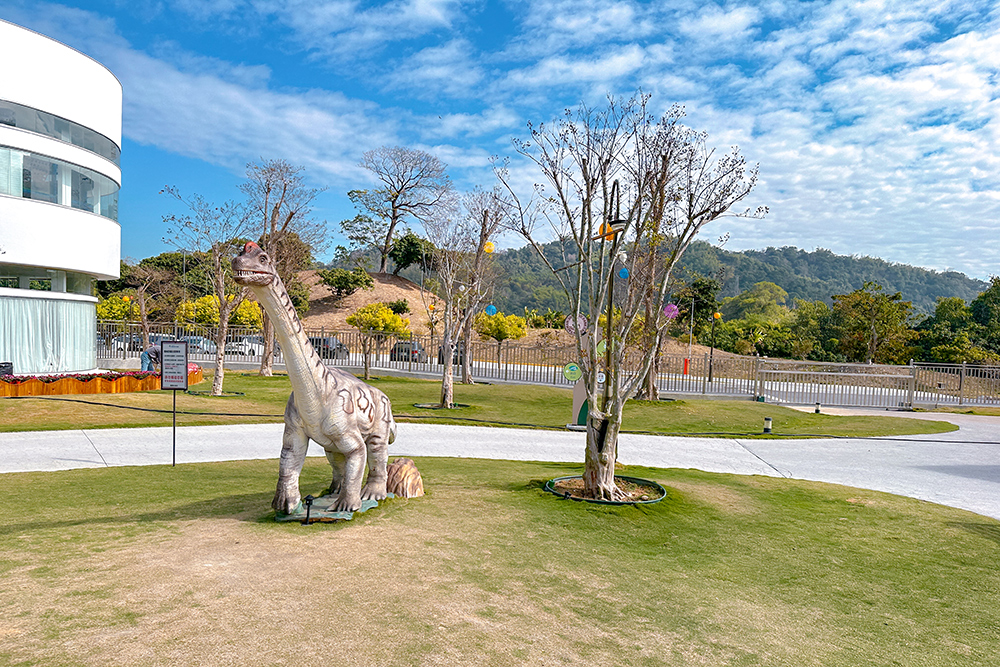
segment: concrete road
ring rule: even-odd
[[[1000,520],[1000,418],[922,413],[892,413],[897,416],[948,420],[960,426],[960,431],[944,434],[874,439],[763,440],[670,437],[622,434],[619,458],[621,463],[670,468],[692,468],[712,472],[776,476],[827,482],[888,492],[961,508]],[[0,433],[0,473],[94,467],[171,464],[173,454],[173,434],[171,428],[139,428],[17,433]],[[564,462],[583,462],[584,433],[399,423],[397,442],[390,448],[390,456],[444,456]],[[176,459],[178,464],[221,460],[276,459],[280,451],[282,424],[181,427],[176,431]],[[310,456],[323,456],[321,448],[310,445]]]

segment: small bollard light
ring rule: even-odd
[[[763,433],[768,434],[772,433],[772,419],[769,417],[764,417],[764,424]]]
[[[820,414],[820,405],[821,405],[818,401],[815,405],[815,414]]]
[[[306,509],[306,518],[303,525],[310,525],[310,513],[314,498],[312,495],[308,495],[303,499]]]

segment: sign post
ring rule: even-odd
[[[161,363],[161,388],[173,390],[173,443],[172,466],[176,466],[176,390],[187,390],[188,386],[188,347],[186,341],[172,341],[164,340],[161,344],[162,348]]]

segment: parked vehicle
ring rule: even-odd
[[[349,348],[337,338],[332,336],[325,337],[310,337],[309,340],[322,359],[347,359],[350,353]]]
[[[110,347],[113,351],[120,353],[126,351],[142,351],[142,337],[138,334],[120,334],[112,339]]]
[[[202,336],[188,336],[180,338],[188,343],[188,354],[215,354],[217,350],[217,346],[215,342]]]
[[[453,358],[453,364],[457,365],[464,363],[465,355],[465,350],[464,343],[460,341],[452,346]],[[443,346],[439,346],[438,353],[438,364],[444,364],[444,357]]]
[[[245,356],[259,356],[263,353],[264,343],[261,336],[243,336],[228,342],[225,347],[225,352],[229,354]]]
[[[427,355],[425,350],[419,342],[415,341],[400,341],[393,346],[390,352],[390,361],[402,361],[424,363],[427,361]]]
[[[259,357],[263,354],[264,346],[263,336],[242,336],[234,340],[227,342],[225,349],[226,354],[233,355]],[[273,353],[276,358],[280,351],[280,347],[276,339]]]

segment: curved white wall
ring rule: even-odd
[[[54,114],[99,132],[121,146],[122,88],[116,77],[104,66],[70,47],[22,27],[0,20],[0,61],[8,64],[0,78],[0,98]]]
[[[41,267],[89,274],[100,279],[113,279],[119,277],[120,263],[120,227],[113,221],[96,214],[60,205],[15,197],[0,196],[0,248],[6,253],[1,256],[4,263]]]
[[[112,279],[119,276],[121,230],[115,219],[121,171],[115,161],[121,145],[122,87],[114,75],[101,64],[65,45],[0,19],[0,61],[8,64],[0,75],[0,101],[5,101],[5,124],[0,123],[0,176],[4,181],[0,190],[0,276],[18,277],[19,288],[0,287],[0,361],[12,361],[15,373],[58,373],[90,370],[95,367],[96,300],[88,294],[74,294],[66,291],[88,291],[89,278]],[[51,276],[52,291],[27,289],[28,278]],[[51,130],[53,115],[70,122],[70,130]]]

